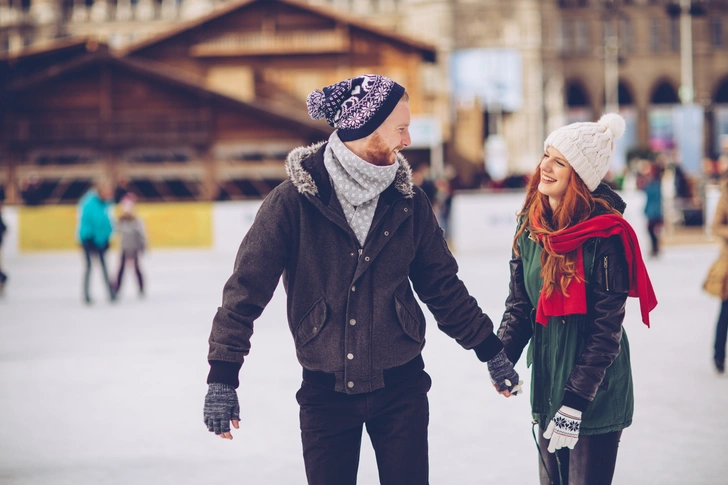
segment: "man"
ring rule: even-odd
[[[399,151],[411,143],[409,97],[402,86],[382,76],[364,75],[340,82],[309,94],[308,109],[313,119],[325,118],[336,129],[327,142],[290,152],[286,162],[289,179],[270,192],[239,249],[233,274],[224,287],[223,302],[214,319],[210,339],[208,388],[203,415],[209,431],[231,440],[230,421],[238,429],[239,409],[236,391],[239,371],[250,346],[253,324],[271,298],[282,274],[287,297],[288,320],[303,373],[303,384],[297,395],[306,472],[309,485],[347,485],[356,483],[362,428],[365,423],[373,444],[382,484],[426,484],[428,480],[427,442],[429,378],[420,352],[424,346],[425,318],[413,294],[412,286],[437,319],[439,328],[489,364],[492,381],[505,396],[518,391],[518,377],[493,331],[493,325],[457,277],[457,265],[448,248],[425,194],[413,185],[410,167]]]
[[[0,184],[0,296],[3,296],[6,283],[8,278],[6,274],[2,270],[2,245],[4,233],[6,232],[7,228],[2,218],[2,208],[5,198],[5,192],[4,187]]]

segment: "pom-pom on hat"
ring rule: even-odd
[[[609,169],[614,151],[614,141],[623,135],[626,125],[625,121],[619,114],[609,113],[602,116],[598,122],[580,122],[567,125],[552,132],[546,139],[544,143],[544,151],[550,146],[562,153],[572,167],[591,191],[595,190]]]
[[[339,138],[343,141],[350,141],[366,137],[375,131],[394,109],[405,91],[404,87],[385,77],[372,74],[368,74],[345,80],[312,92],[307,99],[308,112],[313,119],[320,119],[325,118],[329,125],[337,129]]]

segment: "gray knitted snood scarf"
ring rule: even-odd
[[[330,137],[324,155],[324,162],[347,221],[354,232],[359,242],[363,246],[369,231],[380,194],[393,182],[399,167],[399,162],[386,166],[376,166],[365,161],[349,150],[339,138],[335,130]]]

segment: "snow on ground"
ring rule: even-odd
[[[0,305],[0,483],[9,485],[206,484],[240,483],[293,485],[305,483],[298,426],[298,410],[294,395],[300,384],[300,371],[285,320],[285,296],[280,288],[257,323],[251,354],[241,373],[240,396],[242,421],[232,442],[213,437],[202,423],[208,333],[224,284],[232,269],[234,254],[231,250],[149,252],[143,262],[148,279],[147,298],[139,299],[129,272],[119,301],[112,305],[103,294],[98,270],[93,276],[95,303],[86,307],[81,300],[82,256],[76,253],[13,255],[3,262],[11,279]],[[637,301],[630,301],[625,326],[631,340],[636,404],[634,423],[623,434],[614,484],[711,485],[727,484],[728,381],[713,371],[711,346],[719,302],[700,291],[701,281],[718,249],[715,245],[668,247],[660,259],[647,262],[660,303],[652,316],[652,330],[640,323]],[[537,457],[531,431],[528,395],[506,400],[493,392],[485,366],[438,330],[430,317],[424,358],[431,377],[430,469],[432,485],[537,484]],[[462,278],[487,313],[498,323],[507,291],[509,249],[501,244],[497,250],[457,252]],[[378,484],[374,456],[365,433],[359,476],[361,485]],[[510,228],[483,231],[483,237],[509,238]],[[516,368],[529,384],[529,372],[521,361]],[[114,253],[109,265],[118,265]]]

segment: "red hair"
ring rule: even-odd
[[[514,238],[513,249],[518,254],[517,239],[528,229],[534,236],[555,234],[569,227],[585,221],[590,217],[598,205],[611,213],[620,214],[604,200],[593,195],[575,171],[571,173],[566,190],[562,199],[554,211],[551,207],[548,197],[537,190],[541,179],[540,164],[528,183],[525,201],[518,215],[523,221]],[[557,284],[563,294],[567,296],[566,289],[576,273],[575,261],[576,257],[576,251],[564,254],[559,254],[544,246],[541,256],[541,276],[544,282],[544,296],[550,297]],[[531,223],[536,220],[536,224]]]

